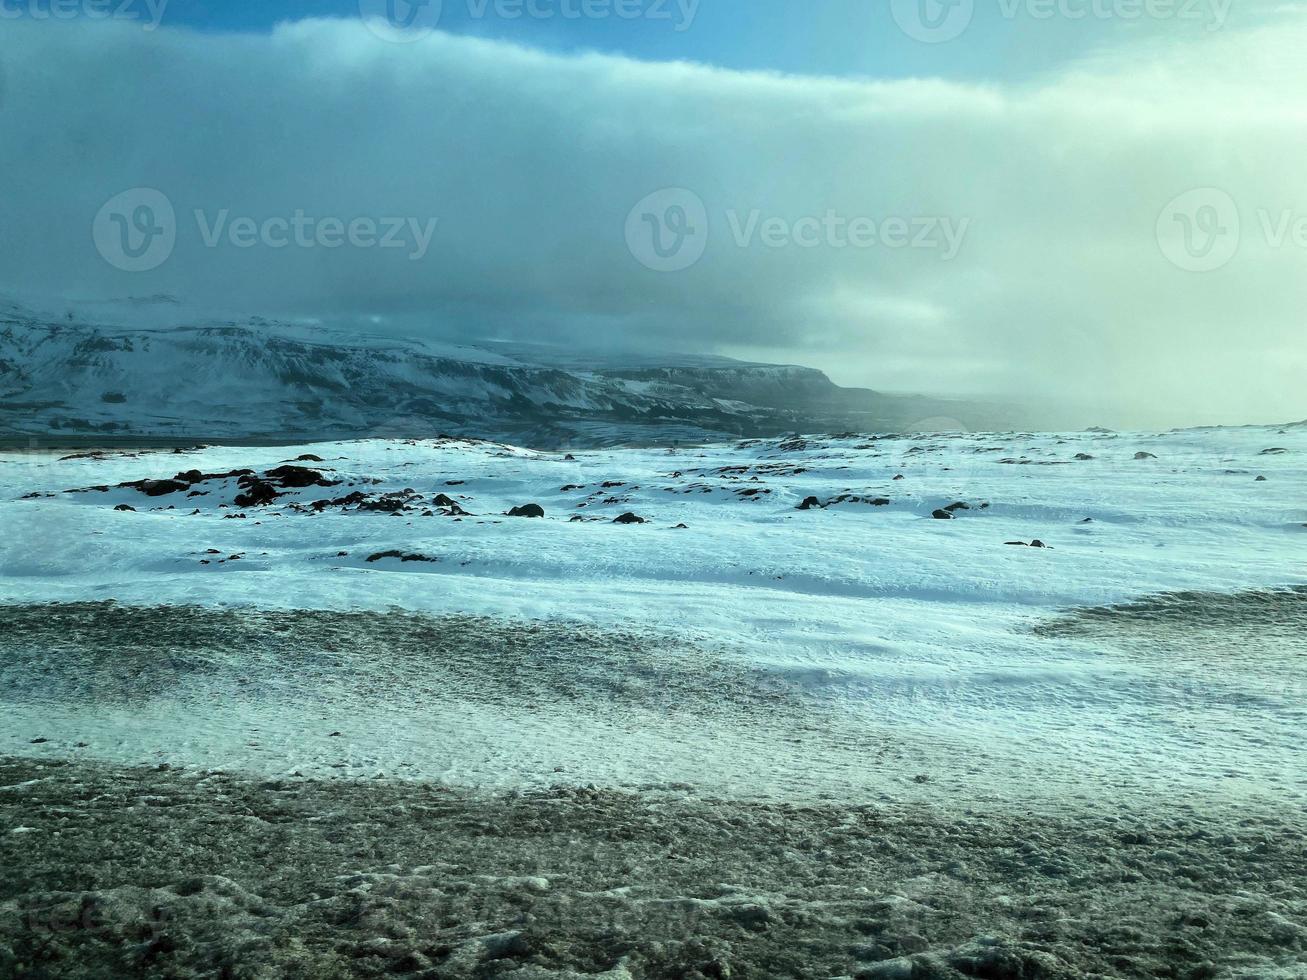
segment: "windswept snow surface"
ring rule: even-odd
[[[1307,573],[1307,429],[1290,427],[1192,430],[1142,436],[1114,433],[808,437],[681,449],[546,453],[463,439],[101,454],[62,461],[45,452],[0,455],[0,704],[0,753],[240,769],[283,775],[412,778],[496,790],[568,785],[680,788],[716,796],[1043,806],[1110,801],[1250,807],[1306,803],[1303,661]],[[239,477],[211,478],[154,498],[119,482],[274,468],[308,452],[327,486],[293,487],[265,506],[235,506]],[[408,507],[395,513],[311,502],[408,491]],[[1079,616],[1069,610],[1140,601],[1165,592],[1193,595],[1129,613]],[[1247,615],[1201,618],[1219,595]],[[530,502],[544,508],[543,520],[504,516]],[[467,517],[434,504],[446,493]],[[613,523],[628,512],[647,523]]]

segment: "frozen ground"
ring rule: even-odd
[[[1181,807],[1138,814],[1106,802],[1072,817],[904,807],[763,804],[706,800],[690,795],[561,790],[488,799],[421,783],[257,781],[228,774],[13,760],[0,764],[0,862],[0,975],[97,979],[111,976],[340,978],[361,976],[567,978],[585,974],[620,980],[636,977],[829,977],[1063,980],[1081,976],[1302,978],[1307,950],[1307,855],[1302,814],[1230,820]]]
[[[398,973],[493,976],[514,969],[662,976],[1260,976],[1305,977],[1301,837],[1307,803],[1305,641],[1307,634],[1307,426],[1165,433],[802,438],[669,450],[539,453],[462,439],[104,454],[63,460],[39,452],[0,455],[0,785],[0,842],[24,859],[0,909],[14,961],[58,975],[95,974],[101,957],[157,956],[160,974],[213,971],[226,955],[256,976]],[[83,892],[117,924],[33,939],[29,911],[61,915]],[[336,905],[380,883],[396,890],[381,923],[346,925]],[[135,917],[159,906],[176,919],[157,954]],[[205,940],[208,914],[249,948]],[[622,925],[596,919],[610,892]],[[467,922],[475,901],[509,903]],[[80,853],[107,864],[79,879]],[[505,516],[538,503],[544,518]],[[290,931],[306,938],[280,961]]]
[[[1230,594],[1307,584],[1307,427],[1169,433],[796,439],[678,450],[544,454],[457,439],[102,455],[66,460],[21,453],[0,460],[0,597],[5,601],[3,751],[54,756],[70,751],[123,763],[222,764],[284,775],[409,776],[480,788],[687,783],[736,797],[1052,802],[1110,792],[1149,801],[1159,792],[1275,803],[1305,790],[1297,737],[1304,723],[1300,603],[1287,600],[1252,614],[1296,616],[1288,633],[1259,624],[1163,622],[1144,636],[1138,615],[1050,630],[1061,610],[1126,602],[1163,592]],[[266,505],[237,507],[238,477],[200,480],[156,497],[116,483],[266,469],[307,453],[327,486],[284,488]],[[124,607],[175,606],[161,613],[42,607],[112,600]],[[355,495],[398,512],[309,504]],[[503,516],[528,502],[543,506],[543,520]],[[125,691],[122,664],[143,674]],[[650,523],[612,524],[626,512]],[[434,503],[441,493],[468,515]],[[931,517],[956,502],[953,520]],[[306,618],[304,609],[350,614]],[[796,510],[810,496],[828,506]]]

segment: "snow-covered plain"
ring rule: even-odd
[[[671,449],[546,453],[465,440],[367,441],[300,446],[102,454],[72,460],[41,452],[0,454],[0,602],[27,610],[4,624],[0,754],[97,758],[328,777],[384,775],[503,790],[565,784],[688,789],[707,795],[1038,806],[1112,800],[1279,805],[1307,800],[1301,618],[1249,627],[1124,618],[1120,627],[1080,629],[1067,611],[1177,592],[1224,594],[1307,586],[1307,426],[1130,433],[810,437]],[[115,484],[188,472],[265,471],[302,456],[336,486],[288,489],[269,505],[237,508],[234,476],[157,497]],[[85,649],[107,638],[94,610],[64,614],[47,604],[110,601],[125,607],[178,607],[119,621],[120,665]],[[412,489],[412,506],[398,514],[310,504],[356,492],[377,496]],[[504,516],[529,502],[544,507],[544,519]],[[453,516],[431,501],[445,493],[469,516]],[[296,610],[332,611],[338,618],[306,621]],[[160,624],[188,619],[179,640]],[[626,512],[648,523],[614,524]],[[931,515],[958,502],[950,520]]]

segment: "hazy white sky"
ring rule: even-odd
[[[297,21],[262,33],[213,33],[172,25],[0,20],[0,291],[100,297],[170,294],[202,306],[367,322],[374,329],[585,344],[702,349],[820,366],[841,383],[888,389],[1049,401],[1116,424],[1278,421],[1307,417],[1307,197],[1302,176],[1307,138],[1307,25],[1287,9],[1249,23],[1157,24],[1068,51],[1062,63],[1007,79],[821,77],[542,48],[439,31],[411,43],[387,43],[358,18]]]

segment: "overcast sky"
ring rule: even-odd
[[[893,390],[1046,401],[1116,425],[1278,421],[1307,417],[1307,152],[1307,24],[1293,7],[1225,6],[1225,0],[997,0],[987,5],[832,0],[817,14],[766,0],[595,0],[582,17],[582,0],[536,0],[535,14],[463,0],[418,9],[410,29],[356,15],[359,4],[135,3],[138,20],[75,18],[45,17],[50,0],[0,0],[0,292],[96,298],[168,294],[200,307],[364,324],[371,330],[723,353],[819,366],[841,383]]]

